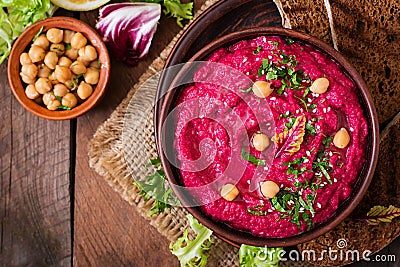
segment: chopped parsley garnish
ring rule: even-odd
[[[56,99],[61,102],[62,101],[62,97],[60,96],[55,95]]]
[[[252,91],[252,87],[250,87],[246,89],[240,89],[240,92],[247,93],[251,92]]]
[[[300,101],[304,106],[306,111],[308,112],[308,109],[306,101],[303,99],[294,95],[294,97]]]
[[[280,218],[291,218],[290,222],[294,223],[300,230],[301,225],[301,221],[304,221],[310,230],[312,224],[312,220],[307,212],[310,212],[312,218],[315,214],[313,206],[316,196],[312,194],[306,194],[306,198],[304,201],[303,197],[299,191],[293,192],[282,190],[275,197],[270,200],[273,207],[278,211],[282,213]]]
[[[307,98],[306,97],[310,91],[311,87],[307,87],[305,90],[304,95],[303,93],[303,98]]]
[[[307,171],[307,168],[305,167],[298,169],[299,166],[304,163],[307,158],[308,157],[304,156],[300,158],[298,158],[296,159],[291,162],[285,162],[280,164],[283,166],[288,166],[288,169],[286,173],[288,175],[293,175],[294,178],[296,178],[300,175]]]
[[[333,171],[329,163],[330,159],[327,155],[326,157],[324,151],[320,150],[319,150],[315,159],[313,163],[312,162],[312,167],[314,171],[320,170],[322,174],[331,185],[332,183],[332,181],[330,176],[328,172],[332,172]]]
[[[70,50],[71,48],[71,44],[67,43],[65,46],[66,51],[67,50]]]
[[[333,136],[328,136],[326,137],[322,140],[322,144],[325,145],[326,148],[328,148],[332,142],[333,140]]]
[[[261,204],[256,205],[252,207],[247,208],[246,211],[251,214],[253,215],[260,216],[264,216],[268,214],[268,212],[264,210],[260,210],[264,207],[264,205],[260,203]]]
[[[305,127],[308,132],[312,135],[315,135],[316,133],[316,129],[313,124],[312,124],[309,122],[307,122]]]
[[[261,45],[257,47],[253,52],[256,56],[262,49],[262,46]]]
[[[44,26],[42,26],[33,38],[32,41],[34,42],[41,34],[43,32]]]
[[[242,159],[254,164],[255,165],[261,166],[265,166],[266,162],[265,160],[259,159],[249,153],[243,148],[242,149],[241,157]]]
[[[56,108],[67,110],[71,110],[71,108],[67,106],[63,105],[60,105]]]
[[[292,128],[296,120],[296,118],[292,117],[291,117],[287,123],[285,123],[286,128],[289,130]]]
[[[289,38],[285,38],[285,42],[287,45],[291,45],[292,44],[296,42],[292,39],[290,38]]]
[[[318,106],[315,104],[316,103],[310,105],[311,110],[312,109],[314,109]]]

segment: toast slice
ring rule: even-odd
[[[400,111],[400,69],[399,65],[400,57],[400,5],[398,0],[387,0],[383,1],[377,0],[325,0],[330,4],[332,37],[337,49],[343,54],[362,76],[366,82],[374,100],[380,123],[388,122],[396,113]]]
[[[374,253],[378,252],[389,244],[400,235],[400,218],[396,218],[390,223],[381,223],[377,225],[368,225],[363,222],[357,221],[350,218],[359,218],[365,216],[368,211],[375,205],[379,205],[388,207],[390,204],[400,208],[400,161],[398,160],[400,156],[400,112],[394,119],[384,130],[381,135],[380,146],[380,153],[378,162],[374,177],[366,194],[351,216],[334,229],[323,235],[309,242],[298,245],[298,249],[303,253],[306,249],[315,251],[317,256],[321,255],[322,251],[331,249],[340,251],[342,249],[337,245],[342,246],[343,253],[354,250],[359,250],[360,260],[364,251],[368,250]],[[335,260],[330,259],[327,254],[322,260],[318,260],[306,259],[317,265],[344,265],[356,260],[356,258],[349,257],[342,260],[339,257]]]
[[[328,15],[324,1],[325,0],[309,0],[305,1],[299,0],[274,0],[281,15],[283,27],[300,31],[304,32],[320,39],[332,45],[332,39],[330,29],[330,25]]]

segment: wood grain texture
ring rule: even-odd
[[[0,127],[0,152],[1,195],[0,206],[1,233],[0,254],[0,266],[68,266],[71,262],[70,208],[69,179],[70,135],[69,129],[70,121],[52,122],[41,119],[26,111],[16,100],[12,94],[7,82],[6,62],[0,68]]]
[[[168,250],[169,242],[163,237],[123,199],[93,170],[89,168],[87,152],[87,145],[97,128],[111,113],[122,100],[152,62],[179,31],[180,29],[173,18],[163,17],[160,22],[147,58],[134,67],[128,66],[120,62],[112,61],[111,74],[111,83],[104,99],[97,107],[77,120],[77,128],[75,186],[74,256],[74,266],[178,266],[178,261]],[[81,13],[81,19],[94,26],[97,16],[97,11]]]

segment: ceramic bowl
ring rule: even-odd
[[[51,120],[63,120],[75,118],[85,113],[99,103],[104,95],[109,82],[110,72],[110,58],[106,47],[101,37],[95,30],[85,23],[76,19],[68,17],[53,17],[38,22],[32,25],[25,30],[14,43],[8,61],[8,78],[10,86],[15,96],[21,105],[30,112],[40,117]],[[60,110],[52,111],[30,99],[26,96],[25,91],[26,84],[24,84],[20,77],[21,67],[19,59],[22,53],[28,51],[34,37],[38,33],[43,26],[42,32],[46,32],[49,28],[55,28],[72,30],[77,32],[81,32],[96,49],[101,64],[99,81],[91,96],[82,103],[70,110]]]
[[[265,35],[287,37],[311,46],[334,59],[341,67],[344,72],[352,79],[358,90],[358,95],[368,123],[368,141],[366,153],[366,161],[359,176],[356,180],[353,187],[353,193],[339,206],[334,215],[322,223],[317,225],[309,231],[294,236],[282,238],[266,238],[253,235],[249,232],[238,230],[222,222],[215,221],[198,207],[192,207],[193,200],[189,195],[180,190],[175,190],[176,195],[189,212],[203,224],[224,240],[234,245],[246,244],[256,246],[266,246],[270,247],[293,246],[313,239],[331,230],[346,218],[354,209],[361,200],[371,181],[377,161],[379,129],[376,111],[370,94],[363,80],[357,72],[340,53],[325,43],[311,36],[291,30],[273,27],[263,27],[231,33],[210,43],[190,58],[189,62],[206,60],[212,53],[222,47],[226,47],[239,41]],[[157,102],[155,108],[155,130],[158,153],[170,184],[183,185],[179,170],[168,160],[163,147],[174,135],[163,130],[162,126],[168,116],[175,106],[182,88],[171,90],[177,82],[187,74],[189,70],[184,67],[177,73],[164,72],[161,77],[158,88]]]

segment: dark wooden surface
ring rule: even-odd
[[[85,115],[75,120],[59,122],[48,121],[35,117],[22,108],[11,93],[7,80],[6,63],[0,66],[0,231],[0,266],[173,266],[179,266],[178,260],[168,250],[169,242],[162,236],[106,183],[95,171],[89,168],[87,152],[88,143],[98,127],[106,120],[152,61],[172,39],[179,29],[172,18],[163,17],[159,25],[148,58],[133,68],[113,60],[110,89],[101,104]],[[94,26],[98,14],[97,11],[72,14]],[[390,246],[380,254],[396,253],[399,262],[400,240],[399,239]],[[206,0],[196,0],[195,4],[197,8]],[[370,266],[397,266],[392,264],[376,264]],[[357,266],[366,266],[362,262]]]

